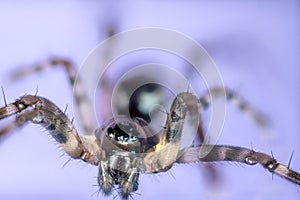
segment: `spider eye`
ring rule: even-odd
[[[118,141],[123,142],[127,142],[129,138],[128,134],[127,134],[123,132],[117,132],[115,136],[115,139]]]
[[[131,136],[130,139],[133,143],[134,142],[138,140],[138,137],[136,136]]]
[[[135,134],[134,128],[130,126],[122,126],[116,125],[113,127],[109,127],[106,134],[109,138],[113,139],[119,143],[124,144],[130,144],[134,143],[138,141],[138,137],[132,134]]]
[[[111,127],[107,129],[107,136],[111,138],[115,137],[114,136],[114,132],[113,127],[112,129]]]

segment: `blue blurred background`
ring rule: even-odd
[[[162,27],[180,32],[199,42],[208,52],[219,68],[226,86],[232,89],[269,117],[271,126],[262,130],[232,105],[229,105],[225,125],[219,143],[238,146],[243,146],[274,155],[280,161],[287,164],[291,153],[295,151],[291,167],[300,173],[300,128],[299,121],[300,84],[299,80],[300,50],[300,4],[298,0],[276,1],[188,1],[85,1],[81,0],[71,1],[62,1],[54,0],[45,2],[39,1],[0,1],[0,51],[1,55],[0,72],[0,85],[4,86],[7,99],[11,101],[24,94],[34,94],[38,85],[39,95],[47,97],[53,101],[62,109],[72,101],[71,89],[62,70],[50,70],[12,82],[7,81],[7,76],[25,64],[29,64],[46,59],[51,55],[62,55],[70,58],[79,65],[94,47],[107,37],[108,30],[113,29],[119,32],[142,27]],[[0,144],[0,199],[14,200],[37,199],[112,199],[96,195],[97,187],[91,186],[96,184],[97,168],[74,160],[62,168],[68,157],[59,158],[62,153],[55,143],[42,128],[29,125]],[[133,199],[184,199],[298,199],[300,194],[299,187],[271,174],[259,166],[248,166],[232,163],[215,163],[220,179],[217,186],[212,186],[207,178],[203,165],[175,165],[170,172],[156,175],[143,175],[140,179],[140,189]],[[72,109],[68,113],[72,117]]]

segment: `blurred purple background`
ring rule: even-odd
[[[215,1],[211,2],[199,1],[190,1],[186,4],[182,1],[102,1],[78,1],[53,1],[45,3],[34,1],[18,2],[20,1],[0,1],[0,24],[1,28],[0,47],[1,58],[0,69],[0,85],[4,86],[7,99],[11,101],[26,93],[34,94],[38,84],[39,95],[47,97],[53,101],[62,109],[72,102],[71,90],[62,70],[48,70],[43,73],[30,76],[15,82],[7,82],[7,76],[18,66],[44,60],[51,55],[62,55],[70,58],[79,65],[94,47],[106,37],[107,29],[113,27],[119,32],[142,27],[158,27],[170,29],[180,32],[196,40],[205,47],[220,70],[226,86],[231,88],[270,118],[271,126],[265,130],[260,129],[246,116],[231,105],[228,106],[227,117],[219,143],[246,147],[267,153],[273,152],[274,156],[280,161],[287,164],[291,153],[295,151],[291,167],[300,173],[300,120],[300,84],[299,80],[300,52],[300,4],[298,0],[278,1]],[[74,160],[62,168],[68,157],[58,158],[62,154],[54,142],[42,128],[30,125],[0,144],[0,199],[14,200],[37,199],[70,199],[74,200],[85,199],[112,199],[95,195],[91,196],[97,189],[96,185],[97,168]],[[259,166],[246,166],[233,163],[215,163],[220,175],[219,187],[211,187],[202,171],[204,165],[175,165],[170,172],[156,175],[141,175],[139,195],[133,195],[134,199],[235,199],[297,199],[300,195],[300,188],[282,179],[272,175]],[[72,117],[72,109],[68,114]]]

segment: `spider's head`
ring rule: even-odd
[[[138,187],[139,172],[144,171],[143,158],[147,152],[158,143],[157,136],[153,136],[151,131],[144,120],[139,118],[132,119],[125,116],[119,116],[112,119],[101,128],[97,129],[96,134],[101,142],[101,149],[105,152],[102,156],[99,168],[99,173],[98,182],[105,195],[109,195],[111,193],[113,185],[117,185],[120,189],[121,194],[123,199],[128,199],[130,193],[136,191]]]
[[[101,133],[102,131],[103,138],[101,138],[102,143],[101,147],[108,153],[112,153],[116,151],[126,151],[132,153],[144,153],[152,147],[158,143],[158,137],[153,134],[146,121],[140,118],[136,118],[132,119],[128,117],[124,116],[119,116],[119,117],[112,119],[106,124],[101,128]]]

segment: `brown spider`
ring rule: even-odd
[[[4,95],[5,106],[0,109],[0,120],[16,115],[16,119],[12,123],[0,127],[0,141],[5,136],[14,130],[30,122],[43,126],[51,135],[71,158],[75,159],[79,159],[87,163],[97,166],[99,170],[98,179],[98,183],[103,194],[107,196],[112,194],[114,187],[118,186],[120,190],[121,199],[128,199],[132,193],[138,190],[139,182],[138,184],[139,175],[145,173],[158,173],[167,171],[172,167],[174,163],[191,163],[206,162],[229,161],[239,162],[249,165],[259,164],[274,174],[284,178],[300,186],[300,174],[290,169],[289,167],[277,162],[273,157],[247,148],[223,145],[208,145],[190,146],[180,151],[180,144],[184,126],[187,122],[187,117],[197,124],[200,120],[200,110],[209,107],[210,101],[207,94],[200,98],[189,92],[182,92],[176,96],[169,111],[163,132],[155,135],[143,119],[124,116],[118,116],[111,119],[101,127],[95,130],[92,135],[81,136],[63,111],[59,109],[56,105],[47,99],[36,95],[24,95],[13,103],[7,104]],[[76,71],[73,64],[69,61],[64,59],[55,58],[44,64],[36,67],[27,71],[21,71],[18,75],[22,76],[28,73],[35,72],[48,67],[53,67],[60,66],[66,69],[71,84],[74,84],[76,76]],[[82,92],[75,92],[75,96],[79,109],[88,105],[88,100]],[[253,115],[259,123],[261,119],[245,104],[241,101],[238,106],[244,110]],[[92,129],[88,119],[82,118],[85,132],[89,133]],[[226,91],[228,100],[237,99],[235,95],[227,89]],[[220,89],[215,88],[212,95],[218,95]],[[85,111],[82,109],[80,111],[82,116]]]

